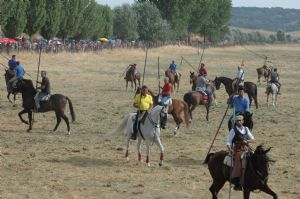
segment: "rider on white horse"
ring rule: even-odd
[[[141,89],[141,93],[135,96],[133,106],[136,108],[138,108],[136,119],[134,125],[134,131],[132,135],[131,139],[135,140],[137,138],[137,134],[138,128],[139,118],[143,118],[146,113],[147,115],[147,111],[151,109],[153,106],[153,100],[151,95],[147,94],[148,92],[148,88],[145,84]]]
[[[279,74],[277,72],[277,68],[274,68],[274,69],[271,74],[271,79],[268,85],[269,89],[271,87],[271,83],[274,83],[278,88],[278,93],[276,93],[280,95],[280,89],[281,85],[279,81]]]

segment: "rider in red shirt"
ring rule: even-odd
[[[169,79],[168,77],[164,77],[164,83],[165,83],[163,87],[162,88],[161,97],[160,104],[164,106],[167,106],[171,104],[171,100],[172,86],[170,82],[169,83]]]
[[[201,63],[198,76],[206,75],[207,77],[207,71],[205,67],[205,64],[203,63]]]

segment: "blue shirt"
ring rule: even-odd
[[[246,111],[250,112],[249,102],[247,98],[244,95],[242,101],[239,96],[234,96],[232,99],[231,103],[235,109],[236,114],[237,112],[244,113]]]
[[[170,64],[169,68],[174,71],[176,70],[176,64],[175,63],[173,64],[174,63]]]
[[[8,62],[9,68],[11,70],[15,70],[16,66],[16,60],[12,59],[11,58]]]
[[[23,78],[24,72],[24,68],[20,65],[15,68],[15,69],[17,73],[17,75],[16,73],[17,78]]]

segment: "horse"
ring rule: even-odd
[[[271,148],[265,150],[262,145],[258,145],[254,153],[247,158],[247,163],[245,172],[244,176],[243,193],[243,199],[249,199],[251,191],[257,190],[257,189],[266,193],[273,196],[273,199],[278,199],[277,194],[271,190],[267,183],[269,175],[269,163],[274,161],[270,160],[267,154]],[[225,156],[229,153],[226,151],[221,151],[214,153],[210,153],[204,162],[208,164],[208,168],[212,178],[213,178],[213,182],[209,189],[212,195],[212,199],[218,199],[217,195],[224,185],[226,181],[229,181],[230,177],[230,173],[231,168],[223,163]]]
[[[252,117],[253,113],[251,113],[247,111],[239,115],[243,115],[244,119],[243,127],[244,126],[245,126],[249,128],[251,130],[253,129],[254,123]],[[230,118],[228,122],[228,127],[229,131],[230,131],[232,127],[232,123]]]
[[[35,106],[35,103],[34,98],[37,92],[33,85],[32,81],[28,79],[22,79],[24,80],[19,80],[16,85],[16,88],[13,88],[13,92],[20,92],[22,95],[22,101],[23,107],[24,109],[18,114],[21,121],[24,123],[29,125],[27,132],[30,132],[32,129],[32,113]],[[37,112],[43,112],[54,111],[56,115],[57,122],[53,130],[54,131],[56,131],[61,121],[61,117],[64,120],[67,126],[67,132],[69,136],[70,134],[70,127],[68,117],[65,115],[64,110],[65,112],[67,102],[69,103],[69,107],[73,123],[75,120],[75,114],[71,100],[68,97],[61,94],[53,94],[48,101],[42,101],[41,104],[40,108]],[[22,114],[24,114],[25,113],[29,114],[28,115],[28,121],[26,121],[22,118]]]
[[[213,100],[215,105],[217,105],[217,103],[215,91],[216,89],[214,81],[209,80],[210,85],[208,85],[207,89],[210,90],[213,96]],[[195,91],[196,89],[196,82],[198,78],[194,72],[190,72],[190,84],[192,84],[192,91]]]
[[[150,153],[150,145],[153,143],[157,144],[160,150],[160,159],[159,166],[162,166],[163,162],[163,157],[164,148],[161,142],[160,137],[160,128],[165,129],[166,127],[168,113],[166,107],[158,105],[152,109],[148,111],[148,114],[144,122],[140,122],[138,133],[138,141],[137,145],[138,155],[138,161],[141,161],[141,143],[143,139],[146,144],[146,162],[149,167],[150,165],[149,159]],[[128,152],[130,140],[133,130],[134,121],[136,117],[136,113],[129,113],[122,121],[118,127],[112,133],[119,132],[124,132],[127,137],[127,141],[125,157],[128,162],[129,158],[129,152]]]
[[[263,75],[265,79],[264,81],[268,81],[269,78],[271,74],[271,69],[267,69],[267,68],[263,66],[261,67],[256,69],[258,77],[258,82],[260,85],[260,79]]]
[[[126,74],[124,78],[126,81],[126,92],[128,87],[128,82],[131,82],[131,87],[133,91],[133,82],[134,84],[134,88],[136,91],[137,87],[137,80],[138,82],[138,86],[140,86],[140,80],[141,76],[139,72],[137,70],[136,74],[133,75],[133,71],[132,70],[134,69],[130,68],[126,71]]]
[[[277,98],[278,92],[278,88],[276,84],[274,83],[269,83],[266,89],[267,97],[267,105],[269,108],[269,96],[271,92],[272,96],[272,104],[275,109],[276,107]]]
[[[193,91],[186,93],[183,98],[186,103],[187,103],[189,111],[190,121],[192,120],[192,112],[196,107],[198,105],[204,105],[206,108],[206,119],[208,122],[209,118],[209,112],[210,104],[207,96],[197,91]]]
[[[244,82],[244,89],[245,93],[247,93],[250,101],[250,105],[251,105],[253,99],[255,101],[256,109],[258,109],[257,92],[257,87],[255,83],[251,82]],[[216,77],[214,81],[215,83],[216,89],[219,90],[220,88],[221,83],[223,83],[225,87],[225,89],[228,95],[230,96],[234,93],[232,89],[232,84],[233,80],[229,78],[225,77]]]
[[[181,114],[183,111],[184,115],[184,121],[187,128],[189,127],[189,119],[188,106],[184,101],[177,99],[172,99],[172,104],[168,106],[168,114],[171,114],[176,124],[176,126],[174,130],[174,135],[177,136],[179,135],[179,131],[180,125],[183,121],[182,117],[181,119]],[[153,105],[155,106],[159,104],[158,102],[159,96],[160,95],[155,95],[153,91],[149,89],[148,88],[148,93],[152,96],[153,100]],[[135,94],[136,95],[140,93],[140,89],[139,86]]]
[[[11,104],[12,103],[14,106],[15,104],[16,98],[16,94],[18,93],[13,93],[12,88],[12,86],[10,82],[8,81],[15,76],[12,74],[11,73],[9,70],[5,70],[5,75],[4,73],[6,85],[8,94],[7,97],[7,98]],[[10,98],[10,96],[12,93],[14,97],[13,98],[13,102]]]
[[[165,76],[169,78],[169,82],[172,84],[173,90],[174,92],[176,89],[176,83],[177,85],[177,91],[178,93],[180,80],[181,74],[179,73],[178,72],[176,76],[170,69],[169,69],[165,71]]]

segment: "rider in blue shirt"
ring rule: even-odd
[[[250,112],[250,107],[248,98],[244,96],[244,88],[241,86],[239,86],[239,90],[238,95],[232,96],[234,97],[229,98],[228,103],[229,104],[234,108],[234,115],[242,114],[245,112]],[[228,121],[228,126],[230,126],[229,123],[232,122],[230,123],[234,124],[234,119],[236,119],[232,117],[234,116],[233,114]],[[234,127],[233,124],[232,127]]]
[[[16,84],[18,80],[23,79],[23,77],[25,73],[24,68],[21,66],[19,61],[17,61],[16,64],[16,66],[14,70],[15,76],[10,80],[8,81],[13,84],[11,85],[14,87],[16,87]]]
[[[14,71],[14,70],[16,67],[16,55],[12,55],[12,57],[8,62],[9,69],[12,71]]]
[[[173,60],[169,67],[170,70],[175,74],[176,74],[176,65],[174,61],[175,60]]]

